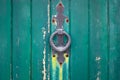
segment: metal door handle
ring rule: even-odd
[[[71,41],[69,34],[68,34],[62,29],[58,29],[53,33],[51,34],[50,39],[50,44],[53,49],[58,52],[64,52],[65,51],[69,48]],[[56,46],[53,41],[53,39],[55,36],[56,35],[60,35],[65,36],[63,35],[67,36],[68,40],[65,46]]]
[[[65,18],[67,23],[69,21],[67,16],[66,16],[63,14],[64,10],[64,6],[61,1],[57,4],[56,8],[57,14],[57,15],[52,17],[52,21],[53,23],[56,22],[57,24],[56,23],[56,28],[54,32],[51,34],[50,39],[50,44],[52,48],[52,52],[53,56],[55,54],[57,54],[57,59],[60,64],[64,62],[65,59],[64,56],[65,53],[69,54],[68,48],[70,47],[71,41],[70,35],[66,32],[65,32],[63,27],[65,27],[63,25]],[[57,38],[57,43],[54,42],[55,35]],[[64,36],[68,37],[67,38],[67,42],[64,41]]]

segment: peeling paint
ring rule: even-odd
[[[46,65],[45,61],[46,57],[45,54],[46,56],[46,48],[44,48],[43,52],[44,56],[43,61],[43,72],[42,70],[43,76],[43,80],[46,80]]]
[[[54,24],[56,28],[57,25],[56,18]],[[51,16],[54,18],[58,16],[56,15]]]
[[[48,33],[50,33],[50,1],[48,0]]]
[[[44,27],[42,29],[43,36],[43,40],[45,40],[46,35],[46,31]]]
[[[50,59],[52,58],[48,57],[48,63],[49,61],[48,66],[48,70],[47,68],[48,72],[48,76],[47,74],[48,79],[46,80],[50,80],[50,62],[51,60]],[[50,54],[47,55],[50,56]]]
[[[101,76],[100,67],[100,63],[101,57],[96,57],[96,59],[95,59],[97,62],[97,71],[98,69],[96,76],[96,80],[100,80],[100,74]]]
[[[96,80],[100,80],[100,76],[101,72],[99,71],[98,71]]]
[[[100,78],[98,76],[96,80],[100,80]]]
[[[50,80],[50,63],[48,65],[48,80]],[[50,62],[50,60],[48,58],[48,62]]]
[[[48,63],[48,76],[47,74],[48,80],[50,80],[50,63]],[[48,57],[48,62],[52,61],[50,59],[52,58]],[[47,55],[50,56],[50,54]]]
[[[101,60],[101,57],[96,57],[96,61],[97,61]]]
[[[43,36],[44,46],[43,53],[44,57],[43,55],[43,72],[42,70],[43,76],[43,80],[46,80],[46,60],[45,62],[46,58],[46,31],[44,27],[42,28]]]

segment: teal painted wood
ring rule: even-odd
[[[66,21],[67,19],[64,20],[64,22],[63,26],[65,31],[70,35],[70,24],[69,26],[70,22],[70,0],[63,0],[62,3],[63,1],[64,9],[64,15],[68,18],[68,22]],[[69,54],[67,58],[66,55],[64,55],[65,59],[65,61],[63,65],[63,72],[62,70],[63,75],[63,79],[61,80],[69,80],[70,74],[69,68],[70,68],[69,64],[69,60],[71,52],[70,51],[70,47],[68,53]]]
[[[31,46],[31,25],[30,10],[30,0],[13,0],[12,3],[13,1],[12,5],[13,3],[13,31],[12,29],[13,33],[13,80],[30,80],[30,62]]]
[[[11,4],[10,0],[0,0],[0,80],[10,80],[10,74],[11,70],[9,69],[11,69],[10,64],[11,66],[10,62],[11,64]]]
[[[107,18],[107,0],[90,0],[89,11],[90,15],[89,16],[90,34],[89,32],[90,38],[90,44],[89,49],[90,47],[89,56],[89,75],[90,73],[89,78],[91,80],[108,80],[108,53],[108,33]]]
[[[0,80],[9,80],[13,78],[13,80],[70,80],[120,80],[120,61],[120,33],[120,22],[119,18],[120,14],[120,0],[76,0],[78,1],[70,0],[63,0],[65,10],[64,14],[70,19],[69,23],[63,23],[64,28],[71,36],[72,41],[70,53],[70,62],[65,61],[63,65],[62,69],[55,63],[57,65],[56,70],[52,70],[52,64],[56,59],[52,57],[51,48],[49,44],[49,39],[50,35],[56,28],[55,24],[52,24],[52,16],[56,14],[56,6],[59,1],[60,0],[12,0],[12,6],[10,0],[0,0]],[[61,74],[60,69],[62,72]]]
[[[73,80],[88,80],[88,33],[89,35],[88,30],[88,0],[71,0],[70,9],[70,30],[72,42],[71,47],[70,65],[70,79]]]
[[[48,28],[48,9],[49,11],[48,6],[48,0],[32,0],[32,80],[46,80],[48,79],[50,74],[48,70],[48,65],[49,67],[48,60],[48,54],[50,53],[49,48],[50,48],[49,45],[48,39],[49,41],[48,34],[49,34],[48,31],[49,33]]]
[[[52,80],[59,80],[59,63],[57,61],[57,57],[55,54],[55,59],[52,58],[54,58],[52,54],[52,49],[51,47],[50,60],[51,62],[50,65],[51,63],[50,68],[50,75],[51,73],[50,78]],[[54,16],[57,14],[56,7],[59,2],[59,0],[50,0],[50,19],[51,17],[50,22],[50,34],[51,34],[55,31],[56,27],[56,24],[52,22]],[[55,37],[55,39],[56,39],[56,38]]]
[[[110,34],[109,38],[110,37],[109,39],[110,41],[110,45],[109,52],[110,52],[109,57],[109,80],[120,80],[120,17],[119,19],[120,13],[120,0],[109,0],[109,26],[110,32],[109,30]]]

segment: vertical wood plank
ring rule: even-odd
[[[109,0],[109,20],[110,34],[110,44],[109,53],[110,51],[109,58],[109,80],[120,80],[120,17],[119,19],[120,15],[120,0]]]
[[[57,55],[55,55],[55,58],[52,54],[53,54],[52,51],[52,47],[51,49],[51,56],[50,54],[51,60],[50,58],[51,62],[51,69],[50,67],[51,75],[51,80],[59,80],[59,67],[60,69],[59,64],[57,61]],[[59,0],[51,0],[50,5],[51,6],[50,9],[50,14],[51,12],[50,16],[51,20],[50,18],[50,29],[51,33],[49,34],[51,34],[55,31],[56,27],[56,24],[52,22],[52,18],[55,17],[56,13],[57,15],[56,7],[59,2]],[[61,73],[62,75],[62,71],[61,69]]]
[[[88,80],[88,0],[71,0],[70,9],[70,30],[72,42],[71,47],[70,65],[70,79],[73,80]]]
[[[49,42],[48,33],[49,35],[48,31],[49,33],[48,28],[48,13],[49,9],[48,0],[32,0],[32,80],[48,80],[49,78],[49,70],[48,72],[49,67],[48,58],[51,56],[48,56],[50,52],[49,49],[49,44],[48,40]]]
[[[30,80],[30,62],[31,46],[31,35],[30,31],[31,27],[30,10],[30,0],[14,0],[12,1],[13,3],[13,80]]]
[[[0,0],[0,80],[10,80],[10,70],[11,56],[11,1],[9,0]]]
[[[70,0],[62,0],[64,7],[64,13],[63,13],[68,19],[68,23],[65,18],[65,21],[64,19],[63,27],[66,32],[70,35],[70,24],[69,26],[70,22]],[[64,63],[62,69],[63,69],[62,74],[63,78],[62,76],[62,80],[69,80],[70,75],[69,66],[70,68],[69,64],[69,60],[71,52],[70,51],[70,47],[68,50],[68,53],[64,53],[65,62]],[[68,57],[65,56],[68,54]]]
[[[107,68],[108,64],[108,41],[107,43],[108,39],[108,35],[107,20],[107,0],[90,0],[90,5],[89,7],[90,11],[89,9],[90,16],[89,14],[90,20],[90,44],[89,49],[90,47],[89,59],[90,63],[89,61],[89,72],[90,70],[89,74],[90,72],[89,79],[92,80],[108,80],[108,74],[107,70],[108,72],[108,66]]]
[[[55,57],[54,57],[51,49],[51,79],[54,80],[68,80],[69,78],[69,57],[65,57],[66,53],[65,55],[63,55],[65,59],[65,61],[62,65],[61,67],[59,63],[57,60],[57,53],[55,53]],[[51,24],[51,29],[50,27],[51,31],[51,34],[55,31],[57,27],[56,28],[57,25],[56,24],[52,22],[52,18],[58,15],[57,14],[56,8],[58,4],[59,2],[60,4],[60,0],[51,0],[51,10],[50,8],[51,16],[50,14],[51,18],[51,22],[50,20]],[[64,7],[64,10],[63,15],[67,17],[68,17],[69,20],[69,2],[71,1],[67,0],[63,0],[61,1]],[[65,18],[63,25],[63,29],[69,34],[69,22],[67,23]]]

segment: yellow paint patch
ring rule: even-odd
[[[67,53],[64,54],[65,62],[68,63],[69,63],[69,57]]]
[[[57,56],[58,55],[54,54],[54,58],[52,55],[52,68],[55,69],[56,69],[57,61]]]
[[[57,55],[55,54],[53,55],[52,56],[52,79],[55,80],[56,80],[56,73],[57,61]]]
[[[59,71],[59,80],[62,80],[62,66],[60,66]]]

